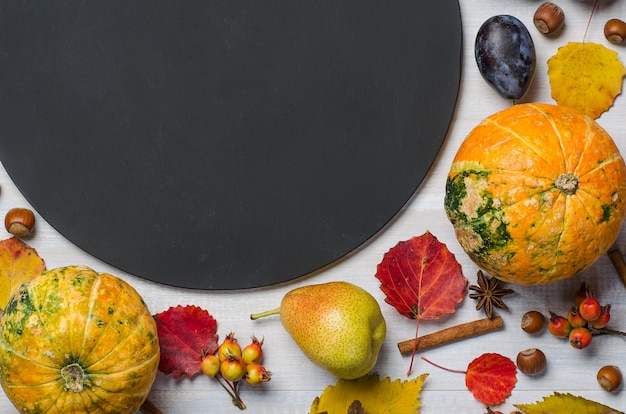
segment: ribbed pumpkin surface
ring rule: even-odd
[[[131,286],[115,276],[96,272],[86,267],[65,267],[48,271],[18,288],[0,318],[0,377],[4,391],[21,413],[117,413],[124,414],[135,413],[148,395],[156,374],[159,361],[159,346],[155,323],[143,300]]]
[[[587,268],[609,249],[618,236],[626,211],[626,169],[624,161],[611,137],[595,121],[573,110],[546,104],[519,104],[490,116],[469,133],[456,154],[446,184],[445,210],[462,247],[475,263],[495,277],[510,282],[525,285],[543,284],[565,279]]]

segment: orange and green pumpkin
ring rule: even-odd
[[[618,236],[626,211],[626,167],[617,147],[606,131],[590,118],[574,110],[547,104],[518,104],[490,116],[471,131],[460,147],[453,161],[446,183],[445,211],[454,228],[457,239],[464,250],[477,265],[501,280],[523,285],[545,284],[568,278],[587,268],[609,249]]]
[[[47,271],[20,286],[13,295],[0,319],[0,380],[5,393],[21,413],[113,413],[124,414],[135,413],[146,399],[156,375],[160,356],[156,325],[144,301],[130,285],[117,277],[103,273],[98,273],[87,267],[70,266]]]

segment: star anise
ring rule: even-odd
[[[470,293],[468,297],[479,300],[476,306],[476,310],[483,308],[486,315],[489,319],[493,317],[493,310],[494,306],[503,309],[508,310],[507,306],[502,299],[502,297],[513,293],[515,292],[511,289],[501,288],[499,279],[487,277],[480,269],[477,274],[477,280],[478,286],[470,284],[469,289],[474,291],[477,293]]]

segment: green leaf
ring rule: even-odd
[[[567,393],[561,393],[555,392],[553,395],[544,397],[542,402],[538,402],[531,404],[516,404],[515,407],[521,410],[526,414],[569,414],[573,413],[582,414],[624,414],[624,413],[609,407],[584,398]]]
[[[355,413],[400,414],[419,413],[419,408],[421,404],[419,400],[421,389],[428,374],[423,374],[411,380],[402,381],[398,379],[393,381],[387,377],[380,381],[377,373],[352,380],[339,379],[335,386],[328,386],[321,395],[314,400],[310,410],[310,414],[320,414],[327,413],[332,414]]]

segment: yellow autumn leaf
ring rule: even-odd
[[[521,410],[526,414],[542,414],[546,413],[557,414],[569,414],[573,413],[582,414],[603,414],[607,413],[616,414],[624,414],[624,413],[590,400],[567,393],[561,393],[555,392],[554,394],[543,398],[543,401],[532,404],[516,404],[515,407]]]
[[[328,386],[321,395],[314,400],[310,410],[310,414],[347,414],[350,407],[360,406],[364,412],[382,414],[403,414],[414,413],[419,414],[419,407],[421,403],[419,399],[423,384],[428,374],[423,374],[411,380],[402,381],[398,379],[393,381],[387,377],[380,381],[377,373],[352,380],[339,379],[335,386]],[[353,404],[357,400],[360,404]]]
[[[595,119],[612,106],[616,96],[621,93],[623,77],[626,73],[626,69],[617,57],[618,53],[600,44],[585,42],[571,42],[558,49],[557,53],[548,60],[548,75],[551,87],[552,96],[558,105],[575,109]]]
[[[42,258],[40,258],[35,250],[16,237],[13,237],[0,242],[0,310],[4,310],[14,290],[23,283],[37,276],[45,270],[45,264]]]

